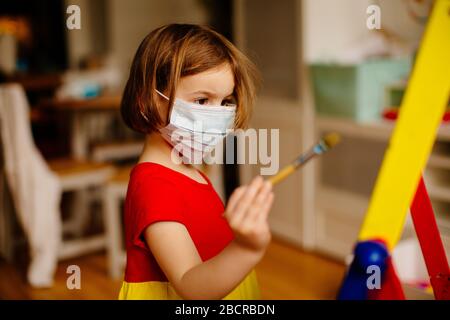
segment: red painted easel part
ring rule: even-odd
[[[433,288],[433,290],[436,300],[450,300],[450,275],[448,274],[446,275],[439,275],[431,277],[430,280],[431,285]]]
[[[399,108],[386,108],[382,113],[382,117],[385,119],[390,120],[397,120],[398,116]],[[450,112],[448,109],[444,114],[442,120],[442,122],[449,122],[450,120]]]
[[[405,297],[401,283],[396,273],[391,256],[387,260],[386,270],[383,276],[383,281],[381,287],[381,289],[377,290],[369,290],[368,297],[369,300],[405,300]]]
[[[443,122],[449,122],[450,120],[450,112],[448,111],[447,110],[444,114],[443,118]]]
[[[389,120],[396,120],[398,117],[398,110],[397,108],[393,108],[391,109],[385,109],[382,114],[383,118]]]
[[[450,300],[450,270],[442,241],[439,232],[432,206],[422,177],[421,176],[416,193],[411,206],[411,214],[415,229],[421,248],[427,268],[434,294],[437,300]]]

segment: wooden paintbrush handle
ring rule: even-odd
[[[285,167],[274,176],[273,176],[268,180],[274,185],[283,180],[288,176],[294,172],[295,172],[296,168],[295,166],[291,164]]]

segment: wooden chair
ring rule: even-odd
[[[58,176],[63,192],[75,192],[74,204],[71,208],[71,216],[69,220],[63,223],[63,231],[74,233],[80,235],[89,212],[89,202],[88,194],[90,188],[103,188],[108,180],[113,176],[115,169],[112,165],[101,163],[85,161],[81,161],[67,158],[52,160],[48,161],[49,168]],[[108,238],[106,234],[102,234],[76,239],[63,241],[59,253],[59,259],[65,259],[81,255],[88,252],[94,251],[108,247],[106,243]],[[102,210],[104,215],[103,217],[104,223],[109,219],[104,216],[109,213]]]
[[[118,169],[113,177],[109,181],[103,191],[103,210],[108,213],[106,215],[105,213],[107,234],[109,238],[107,242],[108,248],[108,257],[110,274],[112,278],[116,278],[120,277],[126,260],[126,256],[123,244],[123,238],[121,206],[126,196],[127,190],[131,169],[131,167],[124,167]]]
[[[14,195],[16,212],[20,217],[19,221],[26,224],[24,229],[27,233],[27,238],[31,241],[37,221],[23,205],[23,201],[33,201],[34,205],[44,204],[46,209],[51,208],[44,202],[60,199],[58,195],[46,195],[38,201],[29,198],[28,192],[35,190],[46,181],[54,187],[48,189],[55,193],[71,191],[78,195],[76,203],[81,210],[73,212],[73,218],[68,222],[79,227],[87,212],[86,200],[91,188],[103,188],[113,175],[115,171],[114,166],[104,163],[74,160],[69,158],[54,160],[46,162],[37,150],[33,140],[29,118],[29,108],[23,88],[16,84],[0,85],[0,116],[3,142],[6,177],[11,191]],[[113,242],[113,235],[99,235],[70,240],[64,240],[61,231],[59,245],[55,256],[53,247],[53,242],[40,241],[34,248],[34,252],[46,251],[45,255],[38,258],[40,267],[47,274],[41,277],[39,272],[31,272],[32,267],[30,267],[28,278],[31,284],[37,286],[51,286],[51,275],[54,270],[53,259],[65,259],[103,248],[113,248],[111,244],[106,246],[107,241]],[[40,217],[45,217],[46,224],[51,221],[56,224],[61,224],[54,218],[46,218],[55,212],[48,212],[48,214]],[[108,209],[103,211],[105,222],[110,220]],[[39,172],[40,181],[32,177],[35,172]],[[53,232],[47,236],[53,238],[56,228],[48,228]],[[63,230],[67,229],[62,222]],[[105,227],[106,232],[112,229]]]

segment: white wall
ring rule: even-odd
[[[154,28],[166,23],[177,22],[206,23],[207,15],[197,0],[106,0],[107,12],[103,12],[106,17],[107,42],[111,51],[116,57],[121,69],[126,74],[133,55],[139,43],[146,34]],[[366,27],[366,7],[374,2],[370,0],[303,0],[303,32],[304,56],[307,62],[330,57],[365,38],[370,31]],[[82,17],[82,30],[76,30],[68,31],[68,47],[70,66],[75,67],[81,58],[93,52],[98,41],[99,34],[94,32],[103,21],[97,13],[93,14],[92,5],[96,0],[66,0],[66,7],[70,4],[80,5]],[[414,22],[408,15],[404,0],[380,0],[382,27],[393,31],[412,44],[418,44],[423,27]]]
[[[163,24],[181,22],[203,24],[207,22],[207,14],[197,0],[105,0],[105,12],[100,12],[99,0],[66,0],[66,7],[72,4],[78,5],[81,10],[81,20],[82,26],[81,30],[67,30],[69,61],[71,67],[76,67],[82,58],[94,53],[98,53],[99,47],[105,47],[115,59],[124,75],[126,76],[134,54],[141,40],[153,29]],[[99,46],[99,42],[103,43]]]
[[[81,30],[73,29],[75,30],[70,30],[66,29],[69,64],[70,68],[75,68],[78,64],[81,59],[92,52],[92,42],[93,42],[91,30],[96,27],[91,22],[95,22],[90,19],[89,11],[90,7],[89,0],[66,0],[64,12],[69,5],[77,5],[80,7],[81,15]],[[68,16],[66,13],[66,20]]]
[[[366,20],[368,16],[366,12],[367,7],[375,2],[370,0],[340,0],[336,1],[328,0],[304,0],[304,6],[303,21],[304,49],[305,59],[309,62],[324,58],[329,58],[362,40],[372,31],[368,30],[366,26]],[[380,0],[379,3],[381,10],[381,24],[382,28],[391,31],[400,36],[409,43],[414,44],[418,43],[422,32],[423,26],[416,23],[408,16],[404,0]]]
[[[145,36],[156,27],[169,23],[193,23],[204,24],[207,20],[207,14],[196,0],[166,0],[162,1],[154,0],[108,0],[109,38],[109,47],[114,57],[116,58],[120,68],[127,77],[130,64],[138,46]]]

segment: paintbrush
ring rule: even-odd
[[[274,185],[278,183],[294,172],[301,166],[316,156],[320,155],[328,151],[340,142],[340,138],[339,134],[335,133],[329,133],[324,136],[320,141],[309,150],[305,153],[296,158],[293,162],[282,169],[275,175],[268,179]]]

